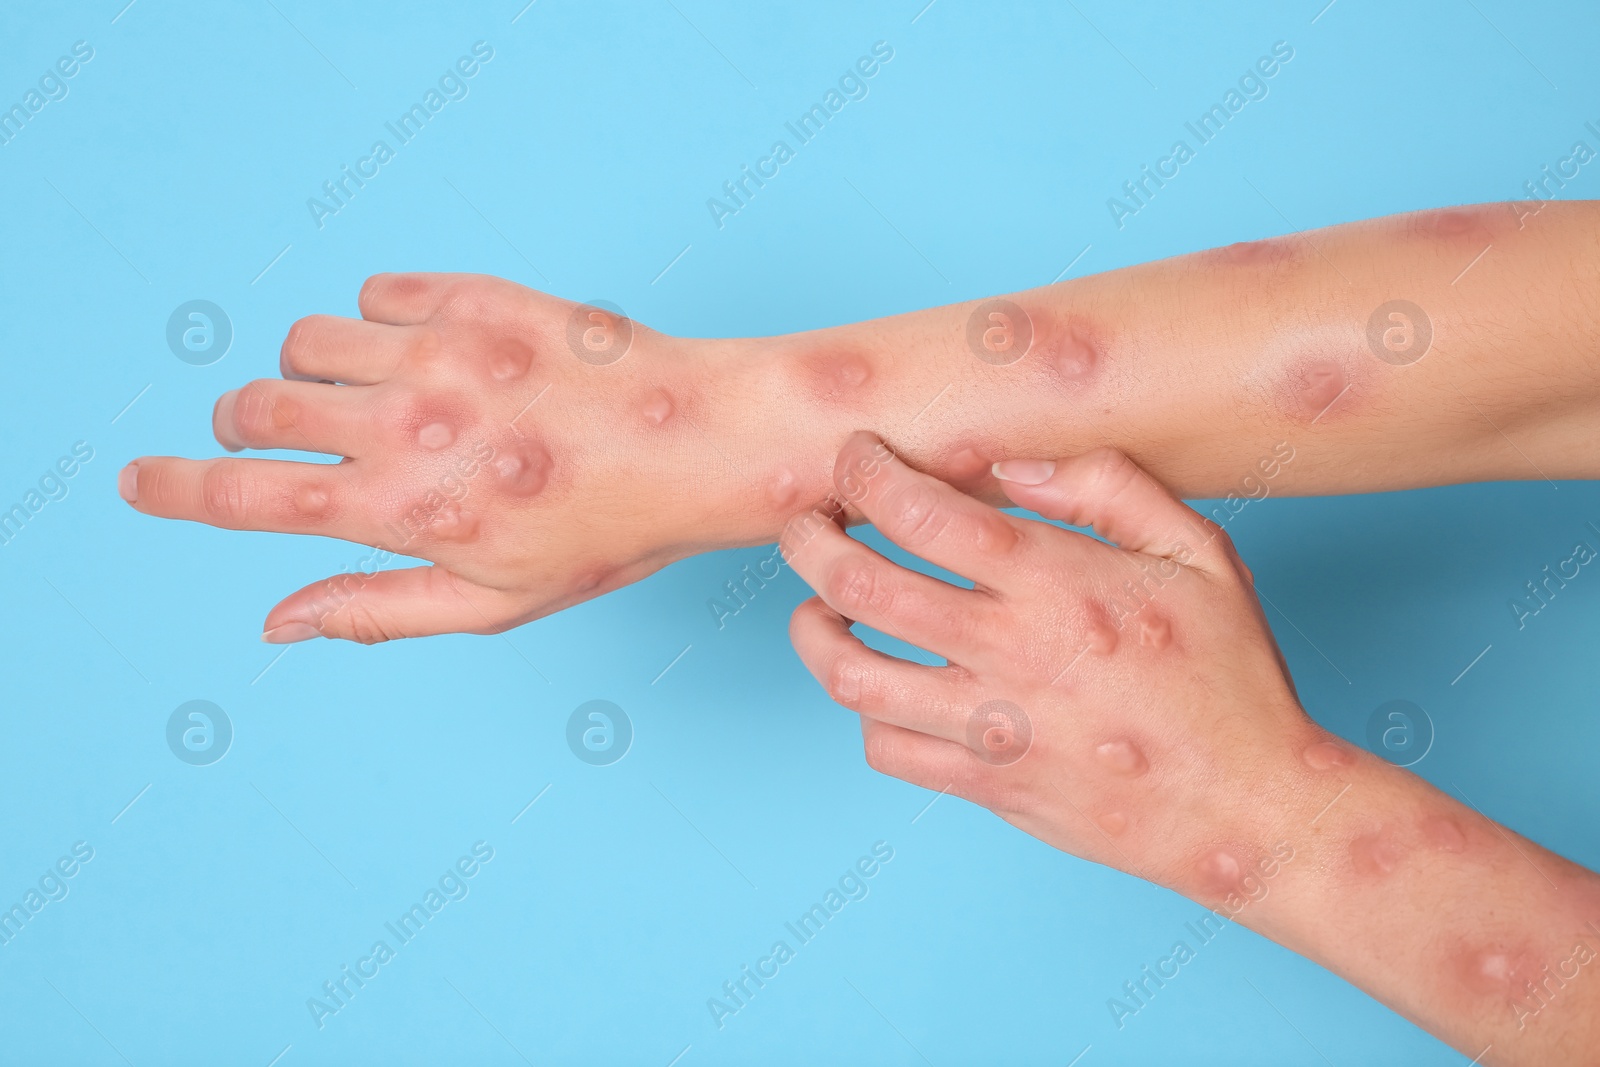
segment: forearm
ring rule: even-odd
[[[871,428],[914,464],[991,502],[1001,499],[988,466],[1007,457],[1072,454],[1111,443],[1189,498],[1253,493],[1270,465],[1270,492],[1295,494],[1371,491],[1480,480],[1595,476],[1600,461],[1600,204],[1548,204],[1535,216],[1507,204],[1394,217],[1185,256],[1052,285],[1006,298],[1026,319],[980,301],[784,337],[713,343],[723,417],[707,432],[755,495],[744,540],[765,540],[785,501],[822,498],[833,453],[850,430]],[[1396,299],[1423,310],[1395,320],[1373,314]]]
[[[1247,825],[1228,828],[1287,846],[1293,857],[1251,884],[1259,900],[1241,892],[1234,918],[1330,969],[1483,1064],[1576,1064],[1600,1045],[1600,879],[1375,757],[1341,748],[1351,762],[1342,766],[1297,769],[1281,780],[1277,797],[1252,801]],[[1179,884],[1210,906],[1216,901]]]

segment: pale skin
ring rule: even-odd
[[[1600,960],[1537,1001],[1523,987],[1553,983],[1581,937],[1600,950],[1600,893],[1592,876],[1383,762],[1330,740],[1302,712],[1237,557],[1173,497],[1252,496],[1267,476],[1273,493],[1343,493],[1494,479],[1595,477],[1600,450],[1600,205],[1491,205],[1399,216],[1186,256],[1016,294],[786,337],[724,340],[679,339],[491,277],[379,274],[360,290],[360,320],[317,315],[294,324],[282,350],[283,379],[253,381],[218,400],[213,430],[228,448],[285,448],[343,457],[341,464],[142,457],[123,470],[119,490],[141,512],[235,528],[318,534],[381,547],[358,572],[306,586],[267,613],[264,640],[339,638],[368,642],[449,632],[498,632],[620,586],[697,551],[771,542],[824,499],[977,585],[973,591],[914,577],[866,552],[829,522],[784,547],[822,596],[796,612],[794,644],[842,702],[862,713],[869,760],[883,771],[984,804],[1052,845],[1148,878],[1213,905],[1239,886],[1268,888],[1236,918],[1331,968],[1469,1054],[1490,1063],[1567,1063],[1600,1041]],[[959,711],[995,699],[1025,709],[1033,740],[1018,761],[1001,767],[978,757]],[[1137,615],[1091,611],[1139,561],[1175,570]],[[899,664],[863,650],[845,618],[899,634],[949,660],[944,668]],[[992,509],[1012,503],[1099,529],[1118,549]],[[870,442],[864,428],[888,444],[872,476],[837,485]],[[1060,458],[1041,486],[1018,480],[1044,457]],[[883,499],[927,505],[916,525]],[[847,556],[874,581],[837,578]],[[434,564],[380,570],[398,554]],[[853,654],[859,683],[831,673]]]

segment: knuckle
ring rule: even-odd
[[[387,619],[359,600],[353,600],[347,606],[344,619],[343,636],[358,643],[369,645],[386,642],[405,635],[396,631]]]
[[[861,711],[869,702],[869,694],[876,691],[878,687],[871,668],[857,657],[846,652],[834,655],[828,663],[824,677],[824,687],[830,698],[842,706]]]
[[[358,306],[363,309],[370,308],[395,276],[391,273],[378,273],[367,278],[364,282],[358,295]]]
[[[1084,461],[1090,473],[1088,480],[1092,497],[1108,501],[1118,495],[1132,483],[1139,473],[1138,469],[1124,453],[1109,446],[1099,446],[1086,455]]]
[[[239,525],[245,521],[250,507],[250,494],[246,480],[237,466],[230,462],[218,462],[207,469],[201,479],[199,500],[202,513],[212,524],[222,526]]]
[[[930,485],[920,483],[906,487],[895,493],[887,503],[889,518],[898,539],[908,546],[920,546],[932,543],[943,533],[951,519],[950,509],[942,506],[938,492]]]
[[[441,317],[470,321],[482,321],[498,318],[498,302],[493,288],[477,276],[470,276],[450,284],[443,294],[444,298],[440,308]]]
[[[895,738],[885,730],[870,724],[863,732],[863,751],[865,760],[870,768],[879,773],[895,777],[901,777],[906,769]]]
[[[414,328],[408,346],[408,355],[413,359],[425,362],[432,359],[443,350],[444,342],[443,337],[439,330],[429,325],[421,325]]]
[[[274,406],[269,382],[256,381],[248,384],[240,389],[234,401],[232,416],[234,428],[246,443],[258,442],[268,437],[274,427]]]
[[[894,596],[891,587],[880,578],[878,566],[863,560],[850,560],[837,565],[829,575],[827,586],[834,603],[848,615],[865,610],[887,615],[893,606]]]
[[[314,315],[300,318],[290,326],[280,350],[280,365],[287,368],[294,369],[301,365],[309,354],[322,317]]]

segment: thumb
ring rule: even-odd
[[[393,639],[451,633],[499,633],[515,624],[516,613],[506,594],[463,579],[439,565],[396,570],[346,573],[311,584],[286,598],[270,611],[263,626],[262,640],[283,645],[320,636],[370,644]]]
[[[1231,544],[1220,527],[1188,508],[1164,486],[1117,449],[1105,447],[1059,461],[1037,460],[1008,460],[995,463],[992,471],[1010,500],[1043,516],[1080,527],[1092,527],[1100,536],[1126,550],[1150,554],[1209,569],[1233,569]]]

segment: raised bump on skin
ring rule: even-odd
[[[1345,746],[1333,741],[1321,741],[1308,746],[1302,753],[1303,760],[1312,770],[1325,771],[1353,766],[1355,762],[1354,756]]]
[[[1471,235],[1478,239],[1486,239],[1492,235],[1489,212],[1495,206],[1487,205],[1456,207],[1424,211],[1414,215],[1412,224],[1414,231],[1422,236],[1445,240],[1451,240]]]
[[[805,373],[812,392],[822,399],[839,399],[856,393],[871,380],[871,367],[864,357],[851,352],[819,354],[803,361],[801,365]]]
[[[455,440],[456,434],[453,426],[446,421],[435,420],[427,423],[418,430],[417,441],[420,446],[427,449],[436,451],[449,447]]]
[[[1452,853],[1464,852],[1467,843],[1465,834],[1456,820],[1448,815],[1434,815],[1426,817],[1422,822],[1421,828],[1424,839],[1431,847],[1437,850]]]
[[[1201,888],[1212,895],[1222,897],[1234,891],[1243,880],[1244,867],[1236,856],[1227,848],[1216,848],[1202,856],[1196,866],[1196,875]]]
[[[551,462],[548,452],[540,445],[534,442],[525,441],[500,450],[492,461],[497,480],[502,489],[514,495],[523,496],[533,496],[543,489],[548,479]]]
[[[944,473],[948,481],[965,482],[989,475],[993,464],[973,446],[962,446],[951,453],[946,461]]]
[[[457,502],[450,502],[439,508],[428,525],[428,533],[437,540],[461,543],[476,540],[480,526],[477,516],[469,512],[465,512]]]
[[[1357,836],[1350,842],[1349,851],[1352,864],[1357,873],[1369,877],[1379,877],[1392,873],[1403,858],[1402,849],[1385,830],[1381,830]]]
[[[304,485],[297,488],[294,498],[294,507],[305,518],[322,518],[327,511],[331,500],[329,491],[321,485]]]
[[[662,425],[674,414],[675,410],[672,400],[664,391],[658,389],[652,391],[642,407],[642,412],[645,419],[652,424],[658,426]]]
[[[1041,339],[1040,347],[1050,368],[1061,380],[1071,383],[1081,383],[1093,378],[1103,361],[1103,347],[1095,341],[1089,328],[1074,320],[1070,320],[1063,325],[1047,327],[1049,334]]]
[[[776,510],[786,510],[793,507],[799,497],[799,483],[793,471],[788,466],[779,466],[766,481],[763,490],[767,503]]]
[[[1095,753],[1097,761],[1103,766],[1117,774],[1127,777],[1140,777],[1148,771],[1148,761],[1140,748],[1131,741],[1123,738],[1102,743],[1096,747]]]
[[[1524,951],[1512,951],[1498,945],[1467,954],[1460,962],[1462,981],[1470,991],[1484,995],[1521,993],[1522,982],[1538,975],[1541,966],[1532,955]]]
[[[1280,262],[1289,258],[1295,251],[1288,241],[1280,238],[1270,238],[1253,241],[1239,242],[1200,253],[1209,263],[1239,266],[1262,265]]]
[[[583,595],[593,593],[597,590],[610,578],[612,573],[607,567],[595,567],[582,572],[573,587],[573,593]]]
[[[1106,620],[1102,618],[1094,621],[1091,625],[1089,631],[1089,647],[1092,652],[1101,655],[1108,655],[1115,651],[1118,643],[1118,636],[1117,629]]]
[[[1146,612],[1147,617],[1143,619],[1140,625],[1140,643],[1145,646],[1157,650],[1165,649],[1170,645],[1172,637],[1171,624],[1166,618]]]
[[[1102,814],[1097,821],[1100,828],[1109,836],[1117,836],[1124,832],[1128,824],[1128,816],[1119,810]]]
[[[1330,359],[1318,359],[1304,366],[1295,376],[1291,384],[1293,405],[1297,414],[1310,421],[1318,420],[1329,411],[1335,403],[1339,401],[1351,384],[1343,366]]]
[[[489,357],[488,366],[490,376],[497,381],[510,381],[520,378],[526,374],[532,365],[534,355],[532,349],[524,343],[514,340],[506,340],[497,345]]]

